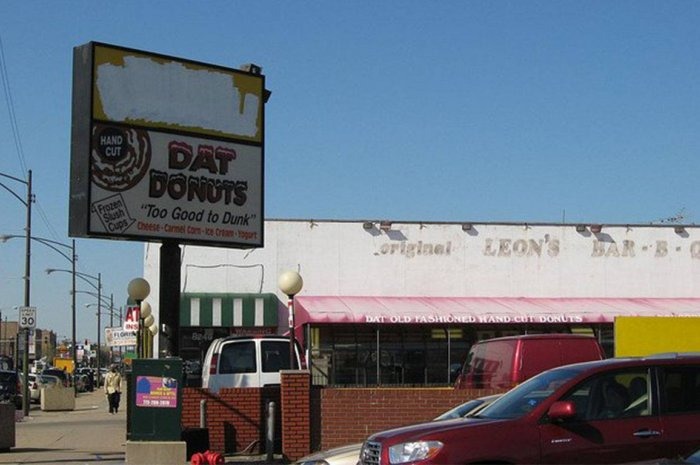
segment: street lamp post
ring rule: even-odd
[[[30,236],[29,239],[37,242],[53,250],[63,257],[71,263],[71,271],[63,270],[72,274],[72,287],[75,289],[76,264],[77,258],[75,251],[75,240],[72,240],[71,245],[41,237],[34,236]],[[73,339],[73,347],[75,348],[75,296],[73,296],[71,305],[72,311]],[[0,242],[5,242],[11,239],[22,237],[17,235],[0,235]],[[61,247],[70,251],[70,255],[59,248],[57,247]],[[28,338],[25,338],[26,345],[25,349],[28,349]],[[75,356],[75,350],[73,348],[74,364],[76,363]],[[29,276],[29,267],[27,263],[27,276]]]
[[[114,312],[111,306],[108,312],[101,312],[99,304],[95,303],[89,303],[85,304],[86,309],[94,306],[98,307],[97,314],[97,325],[98,339],[97,337],[98,343],[98,360],[101,360],[101,356],[100,351],[101,347],[100,342],[100,335],[102,330],[101,325],[100,315],[107,315],[110,317],[110,321],[113,321]],[[112,361],[110,358],[110,364]],[[76,292],[81,292],[80,290]],[[110,327],[112,325],[110,322]]]
[[[129,283],[127,289],[129,297],[134,300],[139,308],[139,324],[137,334],[137,357],[142,359],[143,344],[141,340],[143,333],[143,317],[141,313],[141,305],[142,303],[150,293],[150,285],[147,280],[140,278],[134,278]]]
[[[295,351],[295,324],[294,301],[294,296],[300,292],[303,286],[303,280],[299,273],[292,271],[286,271],[280,275],[278,282],[278,286],[281,291],[288,296],[288,317],[290,337],[290,369],[294,369]]]
[[[139,321],[140,335],[139,333],[140,341],[141,353],[139,354],[139,358],[150,358],[149,345],[149,338],[148,333],[150,333],[149,327],[154,323],[154,318],[152,312],[151,306],[147,301],[143,301],[140,306],[140,317]]]
[[[31,205],[33,201],[32,190],[32,171],[28,169],[28,176],[26,181],[15,177],[0,173],[1,176],[26,185],[27,189],[26,199],[22,199],[18,194],[1,182],[0,186],[6,190],[21,202],[26,208],[25,248],[25,254],[24,299],[24,307],[30,307],[30,288],[31,226]],[[26,417],[29,413],[29,371],[28,362],[29,340],[29,327],[24,332],[23,377],[23,391],[22,399],[23,413]]]
[[[74,369],[77,368],[76,326],[76,295],[79,291],[76,290],[76,278],[79,278],[97,290],[98,304],[100,303],[102,298],[101,293],[101,273],[95,276],[82,272],[75,271],[75,242],[73,239],[73,252],[72,269],[70,270],[49,268],[45,270],[48,275],[54,272],[64,272],[72,274],[72,288],[71,292],[72,296],[72,354]],[[99,346],[100,340],[98,331],[98,349],[97,368],[98,384],[99,382]]]

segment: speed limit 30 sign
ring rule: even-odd
[[[35,329],[36,325],[36,307],[20,307],[20,315],[19,327],[22,328]]]

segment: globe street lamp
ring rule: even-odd
[[[143,317],[141,314],[141,304],[150,293],[150,284],[144,278],[134,278],[129,283],[127,289],[128,294],[131,299],[136,302],[137,306],[139,306],[139,324],[137,334],[137,357],[142,358],[142,345],[141,341],[143,325]],[[148,308],[150,311],[150,306]]]
[[[294,369],[295,351],[295,329],[294,296],[300,292],[303,286],[303,280],[299,273],[292,271],[286,271],[280,275],[278,282],[278,286],[281,291],[288,296],[288,317],[290,337],[290,369]]]

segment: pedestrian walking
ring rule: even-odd
[[[105,378],[104,385],[104,391],[108,398],[109,406],[109,413],[112,414],[118,413],[121,391],[121,385],[122,379],[116,365],[112,365]]]

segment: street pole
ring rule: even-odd
[[[114,314],[113,297],[113,293],[111,293],[110,296],[110,328],[113,328],[113,318]],[[109,350],[110,360],[109,358],[110,367],[113,362],[114,362],[113,353],[113,346],[110,346]]]
[[[74,375],[78,365],[77,360],[76,333],[76,261],[77,259],[75,251],[75,241],[73,238],[71,245],[71,264],[72,286],[71,314],[72,322],[72,332],[71,336],[72,342],[71,352],[73,361]],[[73,382],[74,390],[74,396],[77,395],[77,388]]]
[[[283,272],[278,279],[278,287],[288,298],[287,306],[288,310],[289,336],[289,356],[290,362],[289,369],[295,369],[295,350],[296,346],[295,339],[295,326],[294,303],[294,296],[300,292],[303,286],[303,280],[299,273],[292,271]],[[299,365],[297,369],[301,368]]]
[[[98,385],[99,387],[99,382],[101,370],[101,353],[100,355],[101,349],[101,273],[98,273],[98,287],[97,291],[98,295],[97,300],[97,353],[96,357],[97,373]]]
[[[120,326],[123,326],[123,314],[122,312],[123,308],[121,305],[119,308],[119,319],[118,321]],[[122,346],[119,346],[119,356],[120,364],[124,364],[123,357],[123,353]]]
[[[24,302],[25,307],[30,307],[30,297],[31,245],[31,214],[32,192],[32,171],[29,169],[28,174],[26,207],[27,207],[26,230],[26,238],[25,247],[26,251],[25,262],[25,271]],[[29,394],[29,365],[28,361],[29,343],[29,328],[25,328],[24,343],[23,366],[23,390],[22,403],[24,416],[28,416],[30,403]]]

